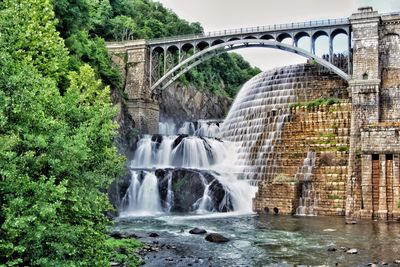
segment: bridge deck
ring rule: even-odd
[[[210,38],[221,37],[226,37],[245,34],[252,34],[273,32],[293,30],[306,30],[314,28],[329,27],[345,26],[349,26],[350,22],[348,18],[341,18],[337,19],[320,20],[303,22],[281,24],[277,24],[264,26],[250,27],[218,31],[209,32],[201,34],[193,34],[159,38],[146,41],[151,46],[161,44],[181,42],[188,41],[198,40]]]

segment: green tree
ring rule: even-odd
[[[63,39],[59,37],[59,33],[55,29],[56,22],[54,19],[54,14],[52,10],[52,6],[49,0],[31,0],[27,1],[19,0],[3,0],[3,7],[0,11],[0,50],[11,54],[17,60],[31,62],[43,75],[52,77],[58,80],[62,77],[66,75],[67,55],[67,51],[64,47]]]
[[[111,104],[109,87],[97,80],[95,72],[90,66],[82,64],[77,71],[67,73],[69,57],[61,39],[55,29],[54,15],[51,2],[47,0],[7,0],[2,2],[0,13],[0,29],[7,29],[12,23],[17,38],[7,31],[0,39],[0,146],[0,265],[13,266],[107,266],[111,252],[107,246],[106,227],[108,223],[103,214],[106,210],[110,208],[105,190],[113,179],[119,176],[123,165],[123,159],[117,154],[113,141],[117,125],[113,121],[116,111]],[[65,88],[61,89],[58,82],[61,76],[66,78]],[[36,29],[32,37],[26,36],[22,31]]]

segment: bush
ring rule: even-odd
[[[312,109],[312,108],[324,105],[326,105],[328,106],[336,104],[340,104],[340,99],[334,98],[320,98],[306,102],[301,102],[290,104],[289,107],[291,109],[299,107],[305,107],[308,109]]]
[[[144,262],[136,254],[137,249],[143,245],[139,241],[132,239],[118,239],[110,238],[106,240],[106,245],[108,249],[110,254],[111,254],[110,261],[119,263],[124,266],[132,267],[137,266],[142,264]]]

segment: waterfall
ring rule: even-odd
[[[174,129],[179,128],[169,123],[160,123],[160,131],[165,135],[142,135],[136,145],[136,150],[132,159],[129,164],[131,175],[129,186],[125,192],[120,209],[122,216],[156,215],[161,213],[184,212],[203,214],[211,212],[224,212],[235,211],[241,213],[251,213],[252,199],[256,191],[256,187],[251,185],[246,181],[237,179],[242,170],[233,164],[237,161],[236,147],[235,143],[215,138],[220,134],[219,121],[211,121],[201,120],[194,122],[186,122],[178,130],[179,135],[173,135]]]
[[[296,211],[296,215],[303,216],[310,216],[317,215],[314,209],[318,204],[318,197],[314,189],[314,186],[312,180],[313,175],[312,173],[315,166],[316,157],[316,153],[312,151],[309,151],[306,158],[304,159],[303,164],[298,170],[295,176],[297,180],[303,182],[302,187],[302,195],[299,200],[299,205]]]
[[[263,179],[270,180],[279,172],[279,151],[275,151],[275,145],[280,142],[285,123],[290,120],[290,104],[298,101],[298,94],[307,95],[302,90],[308,86],[304,65],[291,66],[262,73],[247,81],[238,94],[226,118],[223,122],[216,120],[203,120],[187,122],[178,127],[169,122],[160,123],[160,135],[150,136],[142,136],[138,143],[134,156],[129,165],[131,169],[139,172],[144,171],[153,174],[151,184],[155,186],[155,179],[158,179],[159,208],[164,212],[182,211],[186,212],[227,211],[251,212],[252,202],[258,181]],[[312,174],[308,171],[298,173],[312,180]],[[139,202],[144,199],[126,197],[137,201],[136,206],[140,206]],[[148,175],[145,175],[140,187],[146,182]],[[307,184],[303,193],[311,192]],[[132,190],[127,190],[127,193],[136,193]],[[185,200],[181,199],[184,194]],[[305,164],[304,170],[308,168]]]
[[[172,187],[172,175],[170,172],[168,175],[167,193],[167,206],[166,211],[169,212],[170,212],[172,207],[174,203],[173,201],[174,195]]]
[[[227,117],[221,127],[220,134],[222,139],[238,143],[238,160],[235,164],[243,168],[244,177],[251,180],[270,179],[274,177],[278,166],[274,146],[280,140],[283,128],[285,122],[289,120],[289,104],[297,102],[297,98],[298,90],[302,89],[307,81],[305,76],[297,75],[304,72],[304,65],[291,66],[261,73],[250,80],[243,86],[236,98]]]
[[[149,172],[145,172],[143,180],[140,184],[139,179],[139,172],[132,172],[131,183],[123,199],[123,203],[127,204],[124,210],[125,213],[134,213],[142,215],[155,214],[160,213],[162,210],[159,195],[158,182],[157,178],[153,173]]]
[[[159,125],[159,134],[162,135],[168,136],[172,135],[176,135],[177,131],[176,132],[176,127],[175,123],[171,122],[160,122]]]
[[[207,183],[207,182],[203,175],[200,175],[200,177],[202,181],[204,186],[204,190],[202,198],[196,201],[197,202],[193,205],[196,207],[198,207],[196,211],[197,213],[201,214],[206,213],[210,211],[212,211],[212,200],[210,196],[209,195],[209,191],[210,187],[215,180],[214,180],[209,183]]]

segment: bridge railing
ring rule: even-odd
[[[182,41],[212,37],[225,36],[244,34],[249,34],[253,33],[275,31],[308,28],[326,26],[342,25],[350,23],[348,18],[341,18],[339,19],[332,19],[302,22],[281,24],[277,24],[265,26],[250,27],[244,28],[235,29],[218,31],[209,32],[201,34],[194,34],[174,36],[154,39],[148,41],[148,44],[154,44],[171,42]]]

